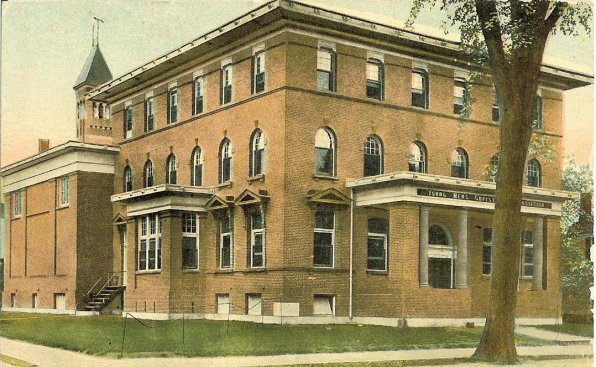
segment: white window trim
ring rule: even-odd
[[[264,214],[265,213],[261,212],[261,227],[263,228],[257,229],[253,229],[252,220],[252,214],[250,218],[251,223],[250,256],[250,262],[251,268],[266,268],[266,255],[265,257],[266,251],[266,244],[265,221]],[[253,263],[254,256],[255,236],[260,233],[262,237],[262,254],[261,252],[262,260],[262,265],[256,267]]]
[[[12,210],[14,218],[18,218],[22,216],[23,200],[23,190],[18,190],[14,192],[12,206],[13,204],[13,210]]]
[[[139,218],[138,231],[137,265],[137,272],[142,273],[161,272],[160,260],[158,255],[161,251],[161,238],[162,232],[160,215],[156,213],[145,215]],[[150,269],[149,266],[149,256],[150,240],[155,239],[155,267]],[[145,269],[141,269],[140,265],[141,241],[146,239],[145,254]],[[153,217],[155,221],[155,233],[151,233],[150,218]],[[143,235],[143,223],[145,223],[145,230]]]
[[[184,224],[185,218],[183,216],[182,237],[185,238],[185,237],[190,238],[195,238],[196,242],[195,243],[197,256],[196,261],[197,266],[195,268],[185,267],[181,267],[185,270],[199,270],[200,268],[200,240],[200,218],[198,214],[193,212],[187,212],[182,215],[188,215],[194,216],[195,226],[195,232],[186,232]]]
[[[234,101],[234,66],[229,58],[230,62],[226,64],[221,67],[222,72],[221,74],[222,80],[220,81],[222,86],[221,91],[222,95],[221,96],[222,106],[232,104]],[[230,87],[230,100],[227,102],[225,102],[225,87],[229,85]],[[229,74],[228,78],[229,84],[225,84],[225,71],[229,69]]]
[[[375,272],[373,271],[386,272],[388,269],[388,251],[387,234],[383,233],[379,233],[369,232],[367,234],[367,271],[370,271]],[[370,258],[368,255],[368,239],[372,237],[383,238],[384,244],[384,268],[382,269],[369,269],[368,266],[368,259]]]
[[[331,265],[318,264],[314,264],[313,260],[313,267],[318,268],[334,268],[335,260],[335,240],[336,218],[336,212],[331,212],[333,216],[333,229],[326,229],[322,228],[314,227],[314,233],[331,233],[331,242],[332,252],[331,261]],[[314,250],[314,244],[313,242],[313,252]],[[316,211],[315,214],[316,217]]]
[[[263,46],[263,50],[260,51],[256,53],[254,53],[254,48],[253,51],[253,58],[255,58],[255,61],[253,66],[254,70],[252,70],[252,77],[253,79],[251,84],[253,85],[253,89],[252,93],[255,94],[259,94],[267,92],[268,88],[267,86],[268,80],[266,70],[267,60],[267,56]],[[260,56],[262,60],[262,64],[261,66],[263,70],[263,74],[265,75],[264,88],[262,91],[256,92],[256,79],[257,75],[256,70],[256,56]]]
[[[168,89],[167,97],[168,99],[168,109],[167,113],[168,119],[168,124],[178,123],[179,119],[179,92],[175,85],[172,88]],[[176,106],[176,120],[173,120],[171,114],[171,110],[172,106]],[[172,100],[172,97],[175,93],[175,98]],[[176,104],[171,104],[173,100]]]
[[[193,116],[204,114],[206,111],[207,99],[205,95],[206,87],[206,79],[203,74],[201,69],[201,73],[195,72],[193,75],[192,87],[193,89],[192,94],[193,92],[194,97],[193,101],[195,104],[193,104],[192,109]],[[202,111],[197,114],[195,106],[196,103],[196,83],[200,83],[201,87],[202,107]]]
[[[534,243],[525,243],[525,240],[522,234],[522,259],[521,264],[522,268],[521,271],[522,279],[533,279],[533,275],[525,275],[525,269],[526,265],[532,265],[532,268],[534,272],[534,265],[532,260],[532,263],[526,263],[526,259],[525,254],[526,248],[531,248],[534,252]],[[531,230],[523,230],[522,233],[525,232],[531,232],[532,234],[532,238],[534,241],[534,235]],[[535,253],[533,252],[533,256],[535,256]]]
[[[69,176],[62,176],[58,179],[59,183],[59,189],[58,193],[59,207],[68,207],[70,203],[70,180]]]
[[[219,252],[220,253],[219,258],[219,269],[234,269],[234,240],[233,236],[234,226],[232,217],[229,213],[225,213],[229,221],[229,228],[230,226],[229,232],[223,232],[223,219],[219,222],[220,229]],[[223,267],[223,251],[224,237],[229,235],[230,241],[230,253],[229,266]]]

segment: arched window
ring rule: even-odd
[[[538,160],[534,159],[533,159],[528,162],[527,167],[527,184],[528,186],[537,187],[541,187],[541,166]]]
[[[333,132],[326,128],[321,128],[316,132],[315,139],[315,174],[320,175],[331,176],[335,176],[335,146],[336,144]]]
[[[176,184],[177,182],[177,162],[176,157],[174,154],[170,154],[166,162],[166,183],[169,184]]]
[[[123,179],[124,183],[123,188],[124,186],[124,192],[128,192],[133,190],[133,182],[132,171],[131,166],[127,165],[124,170]]]
[[[451,157],[451,177],[468,178],[470,173],[468,172],[469,164],[467,152],[462,148],[457,148],[452,152]]]
[[[377,136],[371,135],[366,140],[364,144],[364,176],[370,176],[379,175],[383,173],[383,158],[382,145],[379,138]]]
[[[487,177],[488,181],[493,182],[495,182],[497,173],[498,172],[499,158],[497,154],[496,154],[491,157],[489,164],[487,168]]]
[[[429,227],[428,261],[429,281],[430,288],[453,288],[454,256],[455,251],[454,247],[446,230],[440,225],[434,224]]]
[[[144,167],[144,177],[143,184],[144,182],[144,187],[149,187],[154,185],[154,176],[153,165],[151,160],[147,160]]]
[[[250,146],[249,174],[251,177],[259,175],[263,173],[264,166],[265,152],[265,137],[261,130],[257,129],[252,135]]]
[[[219,183],[223,183],[231,181],[232,153],[232,148],[231,143],[229,139],[225,138],[222,142],[220,146],[219,174]]]
[[[421,142],[417,141],[410,145],[409,161],[408,162],[409,171],[413,172],[426,173],[427,171],[427,154],[425,145]]]
[[[191,186],[202,186],[203,172],[203,164],[204,158],[200,147],[198,145],[193,151],[191,159]]]

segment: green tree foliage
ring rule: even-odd
[[[578,243],[578,237],[582,231],[588,230],[581,227],[580,218],[583,222],[592,223],[592,213],[584,211],[581,207],[579,199],[566,201],[563,205],[561,222],[562,238],[561,260],[562,284],[564,293],[572,295],[580,301],[588,302],[590,294],[589,289],[593,284],[593,264],[586,257],[582,248]],[[566,165],[563,174],[563,186],[565,190],[587,194],[593,194],[593,176],[592,171],[588,165],[578,165],[574,160],[570,160]]]

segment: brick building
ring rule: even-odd
[[[470,65],[456,43],[295,1],[277,0],[268,3],[132,71],[78,95],[80,104],[110,111],[99,131],[109,131],[119,151],[114,166],[111,222],[113,272],[123,273],[124,309],[146,317],[164,317],[181,312],[207,318],[231,318],[272,322],[360,322],[423,325],[484,318],[488,301],[491,263],[491,214],[494,209],[494,176],[498,159],[499,102],[489,77],[472,85],[473,101],[470,115],[466,118]],[[560,313],[559,248],[561,203],[574,195],[561,190],[561,153],[552,162],[529,156],[527,184],[524,190],[523,260],[519,285],[518,318],[553,318]],[[537,98],[536,132],[548,136],[558,153],[563,149],[563,91],[592,83],[591,76],[545,65]]]

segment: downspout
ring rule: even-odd
[[[349,272],[349,319],[353,321],[353,255],[354,233],[354,201],[353,188],[350,188],[350,249]]]

